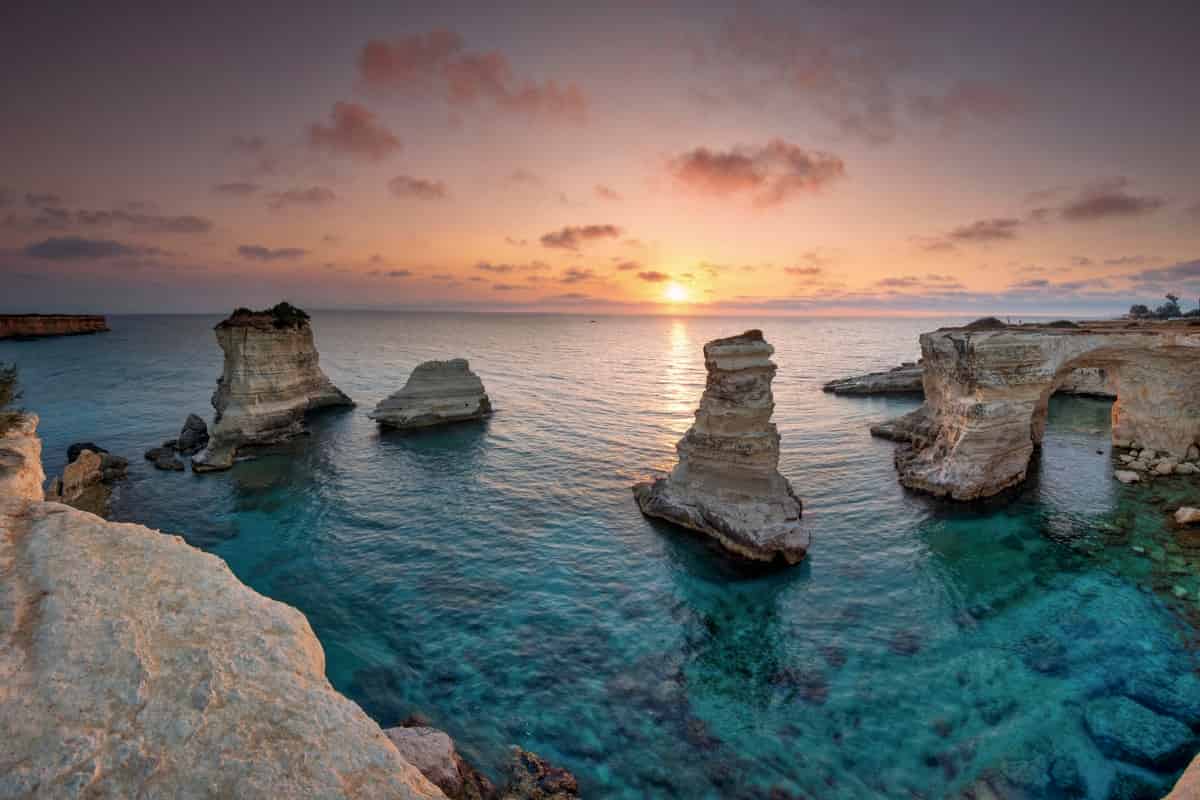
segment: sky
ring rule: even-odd
[[[1146,1],[1134,3],[878,1],[747,3],[344,3],[64,4],[6,3],[0,43],[0,312],[218,312],[287,299],[304,307],[701,314],[1108,315],[1176,293],[1194,308],[1200,288],[1200,3]]]

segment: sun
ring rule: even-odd
[[[664,290],[664,297],[668,302],[677,303],[686,302],[688,298],[688,292],[686,288],[676,283],[669,283]]]

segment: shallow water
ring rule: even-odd
[[[1043,453],[1031,480],[1009,500],[964,508],[904,492],[894,478],[891,444],[868,437],[868,425],[916,407],[916,399],[837,398],[819,391],[823,381],[916,358],[916,334],[950,320],[760,320],[352,313],[313,314],[323,368],[361,406],[313,418],[311,436],[220,474],[160,473],[139,458],[141,451],[175,435],[189,411],[205,414],[221,360],[208,317],[115,317],[111,335],[0,344],[0,360],[19,362],[27,407],[41,414],[47,475],[61,471],[69,442],[89,439],[131,459],[131,479],[119,490],[114,516],[171,531],[224,558],[242,581],[305,612],[325,647],[330,680],[386,727],[417,711],[454,735],[465,755],[496,776],[511,743],[532,749],[576,772],[588,797],[763,797],[944,797],[986,776],[1029,797],[1106,797],[1134,774],[1148,797],[1170,784],[1181,764],[1153,774],[1104,758],[1081,721],[1088,700],[1120,691],[1127,676],[1194,671],[1200,546],[1167,529],[1163,506],[1200,494],[1197,484],[1171,478],[1146,489],[1113,482],[1107,402],[1055,397]],[[763,575],[736,568],[694,536],[640,516],[629,486],[655,469],[668,469],[703,388],[702,342],[758,325],[776,347],[776,420],[783,438],[781,467],[803,499],[814,546],[806,564]],[[498,409],[492,420],[413,434],[381,433],[365,414],[423,359],[468,356]]]

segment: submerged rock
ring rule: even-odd
[[[239,309],[215,327],[217,341],[224,353],[224,367],[212,400],[215,411],[214,422],[207,448],[193,457],[193,471],[206,472],[230,468],[240,447],[280,442],[304,432],[304,415],[311,410],[332,406],[352,406],[353,401],[333,385],[319,367],[319,360],[307,314],[285,302],[269,310],[257,312]]]
[[[1103,753],[1109,757],[1146,767],[1165,767],[1185,755],[1192,738],[1191,730],[1184,724],[1172,718],[1158,714],[1128,697],[1101,697],[1089,702],[1084,711],[1085,723],[1092,738]]]
[[[429,361],[416,366],[403,388],[381,401],[369,416],[382,425],[404,429],[425,427],[447,423],[479,419],[492,414],[491,403],[480,378],[472,372],[466,359],[453,359],[445,361]]]
[[[5,685],[0,701],[0,797],[302,797],[431,800],[445,796],[401,756],[380,729],[358,706],[333,690],[326,677],[324,653],[305,617],[294,608],[263,597],[239,582],[222,560],[188,545],[181,539],[136,525],[107,522],[94,515],[41,500],[40,448],[32,416],[0,441],[0,479],[0,663]]]
[[[794,564],[804,557],[809,546],[809,535],[801,526],[802,503],[778,469],[780,436],[770,420],[774,407],[771,383],[777,368],[770,359],[773,349],[764,339],[760,330],[753,330],[734,337],[714,340],[703,346],[708,380],[692,426],[676,446],[679,462],[668,477],[634,486],[633,491],[642,512],[712,536],[727,550],[739,556],[760,561],[780,560]]]

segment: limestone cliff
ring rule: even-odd
[[[635,496],[642,512],[710,535],[730,552],[753,560],[796,563],[805,556],[810,538],[800,525],[802,504],[778,469],[780,436],[770,420],[774,407],[771,383],[777,368],[770,358],[774,348],[764,340],[761,331],[753,330],[738,336],[711,341],[704,346],[707,382],[694,423],[676,446],[679,461],[669,477],[634,486]]]
[[[317,408],[353,405],[353,401],[333,385],[321,369],[307,314],[285,303],[268,311],[256,312],[240,309],[215,327],[216,338],[224,354],[224,368],[211,402],[216,412],[207,448],[192,458],[194,470],[202,472],[230,468],[240,447],[278,442],[304,432],[304,414]]]
[[[1200,327],[1183,323],[1138,323],[1113,322],[1080,324],[1067,327],[1036,325],[943,329],[920,336],[925,368],[925,406],[928,434],[897,450],[896,462],[902,484],[912,488],[965,500],[993,495],[1024,480],[1031,455],[1044,434],[1048,398],[1079,368],[1103,370],[1104,380],[1117,395],[1113,408],[1113,439],[1116,444],[1135,442],[1158,453],[1185,457],[1190,447],[1200,440]]]
[[[369,416],[385,426],[408,429],[483,418],[492,413],[492,407],[481,380],[469,367],[466,359],[453,359],[446,361],[430,361],[422,363],[414,369],[403,388],[381,401]]]
[[[923,392],[923,369],[920,363],[907,362],[886,371],[878,372],[831,381],[822,386],[824,392],[842,395],[911,394],[919,394]]]
[[[32,417],[0,441],[5,456],[0,474],[0,777],[0,797],[209,797],[444,798],[443,794],[402,757],[381,730],[358,706],[333,690],[324,675],[324,654],[304,616],[292,608],[259,595],[235,579],[224,562],[175,538],[137,525],[112,523],[60,504],[41,501],[42,470]]]
[[[90,334],[109,331],[105,317],[98,315],[58,315],[25,314],[21,315],[0,315],[0,339],[26,339],[61,336]]]

